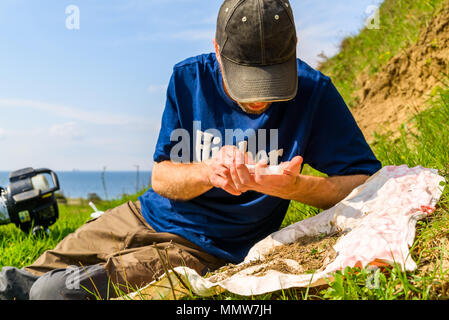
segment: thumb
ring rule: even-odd
[[[295,176],[300,174],[301,170],[301,166],[303,162],[303,158],[300,156],[296,156],[290,161],[284,169],[284,172],[287,172],[288,174],[293,175]]]

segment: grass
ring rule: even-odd
[[[20,268],[30,264],[46,250],[54,248],[58,242],[62,240],[67,235],[75,230],[79,226],[89,219],[89,216],[92,210],[88,205],[84,206],[73,206],[59,205],[60,213],[60,217],[56,223],[50,227],[51,232],[49,236],[44,238],[36,238],[21,231],[12,224],[0,226],[0,249],[2,253],[0,256],[0,266],[15,266]]]
[[[49,228],[51,232],[48,237],[38,238],[20,231],[16,226],[12,224],[0,226],[0,249],[2,253],[0,256],[0,268],[4,266],[13,266],[21,268],[30,264],[36,260],[44,251],[54,248],[64,237],[75,230],[91,218],[90,215],[93,211],[86,201],[86,204],[74,205],[69,205],[59,204],[59,218],[56,223]],[[96,203],[98,210],[103,211],[117,206],[129,200],[133,201],[137,200],[138,195],[132,195],[109,201],[103,201]]]

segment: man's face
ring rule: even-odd
[[[248,113],[251,114],[260,114],[264,112],[269,109],[269,108],[272,104],[272,102],[261,102],[245,103],[241,103],[233,99],[240,107],[243,111]],[[221,61],[219,53],[219,47],[215,40],[215,38],[213,41],[216,53],[217,59],[220,65],[221,71],[223,72],[222,70]],[[225,84],[223,83],[224,89],[227,95],[232,99],[232,98],[227,91]]]

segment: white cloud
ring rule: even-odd
[[[0,142],[2,153],[9,156],[0,157],[0,169],[5,170],[29,166],[36,167],[40,166],[49,167],[56,170],[69,170],[76,168],[83,170],[94,170],[101,169],[104,164],[111,170],[129,170],[133,164],[137,163],[146,168],[150,168],[154,146],[160,126],[160,110],[153,112],[151,116],[141,117],[126,115],[126,110],[121,114],[117,113],[113,114],[92,110],[82,110],[69,106],[29,100],[17,99],[0,99],[0,111],[8,116],[1,119]],[[15,123],[13,119],[18,119],[25,116],[27,124]]]
[[[50,135],[54,136],[54,137],[67,139],[74,140],[78,140],[82,138],[83,136],[79,126],[76,122],[65,122],[67,123],[56,124],[50,127],[49,130]]]
[[[87,124],[83,125],[73,122],[58,123],[46,128],[41,127],[28,130],[8,130],[8,139],[0,139],[0,145],[4,156],[0,157],[0,170],[12,170],[24,167],[49,167],[54,170],[71,170],[75,168],[82,170],[101,170],[102,166],[107,166],[109,170],[134,170],[133,165],[137,164],[146,169],[151,169],[153,153],[157,136],[157,128],[138,128],[127,126],[105,126],[99,131],[97,126]]]

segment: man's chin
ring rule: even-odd
[[[238,104],[243,111],[250,114],[260,114],[264,112],[270,108],[272,104],[270,103],[265,106],[260,107],[258,108],[257,106],[253,107],[239,103]]]

